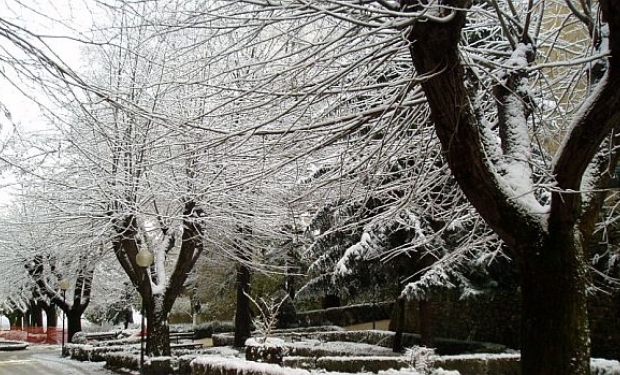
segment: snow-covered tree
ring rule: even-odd
[[[31,293],[38,306],[46,311],[49,321],[47,326],[55,326],[55,316],[54,310],[56,306],[65,312],[68,324],[68,338],[70,342],[74,334],[81,330],[81,317],[91,301],[92,282],[96,266],[101,262],[103,250],[102,242],[94,240],[92,234],[74,231],[76,218],[51,218],[45,201],[37,199],[37,195],[29,195],[26,188],[21,196],[5,212],[4,225],[6,229],[2,237],[2,251],[18,259],[10,264],[12,270],[6,275],[19,274],[21,269],[26,272],[28,281],[31,285]],[[68,283],[69,288],[63,293],[60,288],[61,281]]]
[[[613,1],[506,0],[296,1],[253,1],[97,2],[118,19],[101,43],[99,73],[87,84],[68,69],[64,81],[90,88],[88,100],[76,95],[87,115],[74,117],[67,133],[81,181],[70,181],[74,191],[91,192],[87,213],[100,219],[95,229],[109,234],[126,272],[146,296],[164,296],[161,262],[148,271],[136,268],[134,257],[139,247],[157,248],[156,260],[176,248],[193,260],[207,230],[219,230],[234,238],[236,228],[252,227],[253,238],[266,224],[264,218],[277,211],[271,198],[282,190],[283,175],[318,160],[318,172],[338,170],[324,181],[324,202],[365,202],[364,178],[377,172],[389,173],[388,163],[409,153],[415,177],[395,181],[396,191],[374,184],[372,193],[405,191],[384,208],[394,219],[411,210],[409,197],[433,191],[436,174],[416,166],[440,155],[471,205],[501,240],[520,271],[523,301],[522,372],[529,374],[588,374],[588,334],[585,302],[589,243],[617,159],[615,131],[618,121],[618,62],[614,56],[620,48],[620,7]],[[33,36],[5,26],[18,44],[55,72],[63,72],[62,67],[22,42]],[[443,222],[454,222],[457,216],[445,217],[446,210],[437,211]],[[234,256],[233,240],[220,247]],[[322,169],[323,165],[341,162],[343,168]],[[547,160],[534,157],[547,152],[554,156]],[[162,316],[151,316],[152,322],[163,322]],[[418,218],[433,216],[413,210]],[[140,283],[151,275],[151,284]]]
[[[204,42],[215,31],[187,28],[160,29],[158,23],[176,25],[183,12],[172,4],[147,2],[135,9],[132,4],[119,3],[103,8],[107,17],[101,17],[94,40],[101,40],[86,51],[94,63],[88,67],[89,85],[107,93],[106,101],[98,95],[75,95],[63,103],[65,112],[59,112],[55,120],[60,148],[54,168],[61,170],[51,189],[59,197],[54,215],[85,216],[92,218],[91,231],[100,235],[106,252],[112,252],[138,292],[144,305],[149,327],[146,351],[154,356],[170,354],[168,316],[176,299],[182,292],[191,270],[205,249],[222,252],[230,259],[250,266],[257,260],[238,249],[258,250],[260,239],[279,225],[273,219],[280,208],[276,180],[261,172],[266,162],[264,149],[270,147],[265,139],[230,136],[240,124],[249,122],[233,114],[215,119],[202,113],[210,104],[209,95],[220,95],[208,85],[213,74],[205,70],[204,60],[211,58],[213,43]],[[136,257],[141,252],[151,253],[155,259],[150,267],[141,268]],[[250,236],[239,236],[237,228],[250,228]],[[226,136],[215,130],[219,125],[226,129]],[[144,15],[152,15],[156,20],[148,20]]]
[[[492,265],[496,257],[503,259],[499,242],[468,203],[440,159],[430,159],[424,171],[420,170],[422,163],[415,163],[405,154],[403,159],[395,159],[387,164],[385,169],[368,175],[358,182],[366,192],[363,196],[354,195],[346,199],[325,205],[315,214],[308,228],[308,234],[313,240],[303,255],[312,262],[308,269],[311,278],[302,290],[302,295],[340,288],[345,294],[378,293],[377,288],[382,288],[382,298],[403,298],[420,303],[420,313],[426,312],[428,294],[442,287],[461,287],[465,295],[472,293],[472,284],[465,282],[473,268],[483,271]],[[415,178],[417,174],[434,175],[433,182],[427,184],[427,189],[409,192],[404,182]],[[421,328],[424,334],[430,331],[432,321],[425,319]],[[403,312],[395,308],[392,323],[398,322],[397,316]],[[430,333],[423,338],[429,346],[432,340]],[[334,169],[341,173],[340,164]],[[396,331],[404,328],[393,326]],[[324,177],[330,172],[323,171]]]
[[[224,25],[233,28],[248,52],[263,46],[264,57],[238,68],[234,85],[247,84],[242,96],[247,107],[236,108],[253,114],[261,128],[253,127],[252,133],[281,131],[283,144],[301,146],[303,138],[312,144],[305,152],[339,143],[345,149],[349,135],[364,131],[370,133],[388,126],[392,141],[430,121],[450,170],[468,200],[503,243],[519,268],[523,300],[522,371],[529,374],[588,374],[588,334],[586,314],[587,250],[584,246],[592,232],[616,157],[614,135],[618,96],[614,89],[618,73],[614,57],[620,27],[616,2],[494,1],[429,1],[406,0],[361,3],[353,1],[303,1],[212,3],[190,17],[194,25]],[[390,155],[378,147],[372,158],[357,159],[359,173],[366,173],[371,166],[389,161]],[[541,147],[555,156],[541,165],[532,158]],[[434,142],[421,142],[417,160],[437,153],[425,153]],[[411,180],[408,185],[415,193],[419,181]],[[275,127],[286,120],[285,130]]]

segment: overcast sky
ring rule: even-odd
[[[54,54],[71,68],[78,69],[82,63],[80,56],[80,43],[73,40],[89,29],[92,24],[92,18],[88,9],[88,0],[0,0],[0,6],[3,10],[0,16],[0,28],[5,28],[5,21],[22,28],[42,37],[42,41],[47,44]],[[37,84],[21,78],[10,65],[3,61],[20,58],[20,52],[0,32],[0,142],[6,139],[7,135],[16,127],[22,134],[43,131],[47,128],[47,123],[39,108],[39,104],[33,102],[28,96],[36,99],[39,103],[46,104],[47,100],[43,92]],[[13,181],[10,174],[5,173],[0,176],[0,204],[6,203],[10,199],[8,192]],[[41,43],[40,48],[46,48]],[[10,118],[6,117],[9,112]]]
[[[90,14],[87,10],[87,4],[82,0],[0,0],[5,9],[0,17],[5,20],[24,28],[33,33],[42,36],[42,39],[63,62],[73,68],[78,68],[80,64],[79,43],[72,39],[87,31],[92,23]],[[28,126],[38,126],[37,121],[38,115],[29,100],[16,88],[7,82],[7,78],[19,83],[19,78],[14,75],[11,67],[2,66],[2,72],[7,75],[0,86],[0,100],[10,111],[15,122],[20,122]],[[0,45],[3,49],[0,53],[4,54],[11,53],[18,57],[16,49],[0,36]],[[20,87],[28,95],[38,96],[40,100],[44,100],[36,88]],[[27,81],[24,85],[30,85]]]

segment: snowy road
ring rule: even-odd
[[[0,375],[112,375],[113,373],[103,368],[103,363],[83,363],[65,358],[60,358],[60,346],[31,346],[27,350],[13,351],[0,351]]]

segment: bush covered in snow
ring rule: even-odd
[[[591,375],[620,375],[620,362],[613,360],[595,359],[591,359]]]
[[[238,350],[227,347],[215,347],[189,352],[174,351],[172,357],[146,357],[144,374],[151,375],[201,375],[205,374],[232,375],[317,375],[342,374],[419,375],[520,375],[519,353],[489,354],[491,353],[448,356],[437,355],[431,350],[424,348],[415,348],[403,354],[393,353],[387,348],[362,343],[340,342],[324,342],[314,339],[293,341],[271,338],[271,343],[283,350],[278,365],[244,360]],[[123,345],[117,346],[103,346],[68,344],[65,348],[72,358],[84,361],[106,361],[106,367],[115,371],[132,372],[139,370],[139,352],[136,346]],[[615,361],[592,359],[592,375],[620,375],[620,363]],[[265,343],[249,339],[249,346],[265,346]]]
[[[69,356],[70,358],[81,361],[87,361],[96,362],[107,361],[107,356],[109,353],[120,352],[126,352],[130,353],[133,349],[132,347],[124,345],[112,346],[96,346],[88,344],[65,344],[63,355]]]
[[[402,357],[387,357],[375,356],[371,357],[365,356],[332,356],[316,357],[288,356],[284,358],[283,365],[287,367],[307,369],[309,370],[316,369],[345,373],[358,373],[366,371],[375,373],[391,369],[403,369],[411,367],[408,358]]]
[[[288,349],[282,339],[270,338],[265,338],[263,339],[248,339],[245,344],[246,346],[246,359],[251,361],[269,363],[277,364],[281,365],[283,361],[283,357],[288,353]]]
[[[200,357],[192,362],[191,366],[193,375],[208,375],[212,374],[225,375],[313,375],[317,374],[326,375],[344,375],[347,373],[337,372],[330,372],[322,369],[318,370],[297,368],[282,367],[274,364],[251,362],[240,359],[225,359],[214,357]],[[378,371],[378,375],[423,375],[411,368],[391,369]],[[458,375],[458,373],[446,372],[442,370],[436,370],[430,375]],[[359,375],[369,375],[373,373],[367,370],[353,372]]]

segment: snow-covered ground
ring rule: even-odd
[[[25,350],[5,352],[0,352],[0,375],[28,374],[31,375],[114,375],[114,373],[104,368],[104,363],[82,362],[72,360],[68,358],[61,358],[60,353],[60,346],[56,345],[34,345]]]
[[[198,373],[207,372],[203,368],[208,368],[212,371],[218,369],[232,369],[241,374],[250,369],[254,373],[263,373],[271,375],[345,375],[344,372],[331,372],[314,365],[331,355],[338,361],[345,362],[361,361],[364,366],[369,362],[395,359],[404,368],[379,371],[378,375],[459,375],[458,371],[440,369],[441,364],[449,368],[456,368],[453,361],[469,360],[480,363],[486,363],[494,361],[507,361],[513,363],[509,366],[518,366],[519,353],[514,351],[508,353],[492,354],[469,354],[454,356],[435,356],[433,352],[423,348],[415,348],[397,357],[386,348],[357,343],[334,342],[324,343],[314,340],[294,342],[285,342],[279,339],[273,339],[273,344],[287,345],[289,350],[296,349],[321,347],[319,359],[312,354],[305,358],[316,361],[312,366],[304,366],[282,367],[278,365],[249,361],[245,360],[245,354],[229,347],[215,347],[206,349],[194,361],[193,365]],[[48,352],[41,352],[31,356],[38,361],[43,361],[52,372],[28,372],[29,375],[47,374],[78,375],[86,374],[107,375],[112,373],[103,368],[103,363],[84,363],[59,357],[59,346],[49,346]],[[614,360],[592,359],[592,375],[620,375],[620,363]],[[342,370],[361,375],[370,375],[369,368],[365,367],[361,371]],[[12,372],[2,372],[9,368],[0,366],[0,375],[12,375]],[[252,339],[248,343],[256,345],[260,343]],[[345,364],[344,368],[354,368],[349,366]]]

